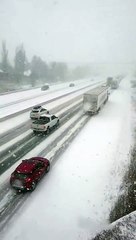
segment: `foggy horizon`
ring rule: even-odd
[[[106,0],[102,1],[94,0],[79,1],[75,0],[64,1],[60,0],[39,0],[38,2],[35,0],[28,1],[16,0],[0,0],[0,28],[1,32],[0,39],[0,53],[2,49],[2,41],[5,40],[8,53],[9,61],[13,64],[15,54],[15,50],[17,46],[23,43],[27,59],[30,61],[34,55],[40,56],[43,60],[48,62],[53,61],[57,61],[70,63],[74,63],[109,64],[115,64],[136,63],[136,50],[135,46],[136,36],[135,29],[136,15],[135,17],[136,2],[127,0]]]

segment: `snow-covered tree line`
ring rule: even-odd
[[[5,41],[3,41],[2,44],[1,58],[0,69],[2,73],[9,77],[5,79],[13,81],[13,80],[17,83],[23,84],[23,82],[27,80],[30,83],[34,86],[35,86],[37,80],[39,80],[43,82],[48,82],[65,81],[68,79],[76,79],[84,77],[88,75],[90,70],[86,67],[84,66],[80,66],[76,67],[73,69],[69,69],[68,64],[64,62],[55,62],[57,61],[47,63],[39,56],[34,55],[31,60],[32,61],[28,61],[25,50],[23,44],[20,45],[16,47],[14,61],[14,65],[12,66],[9,61],[8,56],[8,52]]]

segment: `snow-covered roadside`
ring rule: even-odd
[[[109,240],[107,239],[113,240],[117,240],[115,239],[122,240],[135,240],[136,238],[136,211],[135,211],[116,221],[109,226],[108,229],[106,229],[99,234],[94,238],[91,240]]]
[[[38,238],[41,240],[48,239],[55,240],[68,239],[72,240],[79,239],[86,239],[104,227],[107,223],[107,218],[111,207],[117,196],[124,171],[124,166],[127,166],[129,159],[129,151],[131,143],[131,134],[130,93],[128,89],[128,81],[121,82],[121,87],[111,95],[109,101],[98,115],[91,118],[89,123],[85,127],[52,169],[49,175],[45,177],[34,192],[30,196],[24,205],[12,220],[10,227],[5,227],[5,233],[0,238],[4,240],[13,240],[17,239],[22,240],[34,240]]]

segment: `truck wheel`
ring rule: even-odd
[[[108,100],[108,96],[104,102],[105,105]]]
[[[98,114],[101,108],[99,108],[96,113],[97,114]]]
[[[59,125],[59,119],[56,124],[56,127],[60,126]]]
[[[46,131],[47,134],[49,134],[50,130],[49,126]]]

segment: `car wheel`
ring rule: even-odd
[[[46,133],[49,134],[50,130],[50,128],[48,126]]]
[[[49,172],[50,168],[50,165],[48,165],[46,169],[46,173]]]
[[[33,130],[33,132],[36,136],[37,132],[37,131]]]
[[[56,124],[56,127],[60,126],[59,125],[59,119]]]
[[[31,189],[31,191],[34,191],[36,187],[36,183],[34,182],[32,182]]]
[[[101,109],[101,108],[100,106],[96,113],[97,115]]]

